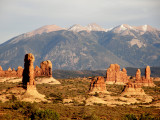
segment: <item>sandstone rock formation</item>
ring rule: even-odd
[[[34,100],[39,99],[41,101],[45,101],[44,96],[45,98],[45,96],[39,93],[38,92],[36,89],[35,78],[34,71],[34,67],[33,62],[34,64],[35,59],[33,55],[33,54],[30,53],[25,55],[24,64],[23,79],[23,81],[22,81],[25,88],[27,84],[27,89],[25,93],[21,98],[22,100],[27,101],[25,100],[29,101],[27,100],[32,101],[36,101]]]
[[[136,76],[136,80],[140,81],[141,79],[141,73],[140,69],[137,69]]]
[[[134,83],[128,82],[125,86],[125,87],[122,93],[120,94],[124,96],[125,95],[129,96],[136,95],[146,95],[144,91],[141,87],[141,85],[138,85]]]
[[[125,98],[126,99],[118,98],[123,100],[130,99],[128,100],[132,103],[148,103],[152,101],[153,97],[146,94],[145,93],[143,89],[142,90],[141,85],[138,85],[135,83],[128,82],[125,86],[123,92],[122,91],[121,96],[124,96]]]
[[[3,69],[0,65],[0,71],[3,71]]]
[[[31,86],[34,85],[35,85],[34,74],[34,67],[33,63],[35,59],[33,55],[33,54],[30,53],[25,55],[24,64],[23,79],[22,83],[23,81],[23,85],[27,85],[27,87],[31,85]]]
[[[109,68],[107,69],[106,76],[106,84],[124,84],[128,82],[128,81],[127,71],[124,67],[121,72],[120,67],[118,64],[111,64]]]
[[[9,66],[8,71],[12,71],[11,66],[10,68]]]
[[[153,78],[150,77],[151,73],[150,67],[148,65],[145,70],[145,76],[141,77],[141,72],[139,68],[136,73],[136,78],[135,83],[139,84],[137,85],[145,86],[154,87],[155,85],[153,82]]]
[[[15,68],[13,68],[12,71],[15,71]]]
[[[52,64],[50,60],[45,61],[41,62],[40,67],[41,65],[42,73],[41,75],[44,76],[52,77]]]
[[[94,92],[100,93],[98,92],[107,93],[106,86],[105,82],[104,77],[100,76],[96,77],[93,77],[91,81],[90,86],[89,92],[92,93],[96,93]]]
[[[15,68],[11,69],[10,66],[7,70],[3,70],[1,66],[0,67],[0,77],[9,77],[7,78],[12,77],[17,77],[15,78],[20,77],[22,77],[23,69],[20,65],[16,71]]]
[[[41,76],[42,71],[41,68],[40,68],[37,66],[36,65],[34,72],[35,70],[35,76],[37,77]]]
[[[151,73],[150,66],[147,66],[145,70],[145,77],[148,81],[150,78]]]
[[[24,70],[21,66],[18,66],[17,71],[17,77],[22,77],[23,73],[23,69]]]
[[[35,69],[35,75],[38,76],[43,76],[45,77],[37,78],[36,79],[38,84],[44,84],[42,83],[53,84],[62,84],[60,82],[52,77],[52,64],[50,60],[45,61],[41,62],[40,66],[41,68],[38,67],[38,65]]]
[[[41,62],[40,66],[42,67],[40,68],[37,66],[35,67],[34,74],[36,77],[44,76],[45,77],[52,77],[52,64],[50,60],[45,61]],[[4,72],[1,66],[0,67],[0,77],[22,77],[23,71],[24,69],[20,66],[19,65],[16,71],[14,67],[13,70],[9,67],[8,70],[4,70]],[[27,62],[26,64],[28,64]]]

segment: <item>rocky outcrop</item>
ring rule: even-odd
[[[17,71],[17,75],[18,77],[22,77],[23,73],[23,69],[24,70],[21,66],[18,66]]]
[[[109,68],[107,69],[106,76],[106,84],[124,84],[128,82],[128,81],[127,71],[124,67],[121,72],[120,67],[118,64],[111,64]]]
[[[99,92],[103,93],[107,93],[106,86],[105,82],[104,77],[100,76],[96,77],[93,77],[91,81],[90,86],[89,92],[91,93],[95,93],[95,92],[99,93]]]
[[[137,69],[136,76],[136,80],[139,81],[141,80],[141,73],[140,69]]]
[[[121,94],[122,96],[127,95],[125,96],[139,95],[146,95],[144,91],[141,87],[141,85],[138,85],[134,83],[128,82],[125,86],[123,92]]]
[[[9,66],[8,71],[12,71],[11,66],[10,68]]]
[[[145,70],[145,79],[149,80],[150,78],[151,73],[150,66],[147,66]]]
[[[44,76],[52,77],[52,64],[50,60],[45,61],[41,62],[40,66],[42,71],[41,75]]]
[[[34,67],[33,62],[34,64],[35,59],[33,54],[31,53],[27,54],[26,53],[24,60],[24,65],[23,78],[22,82],[24,87],[26,90],[26,92],[19,98],[23,101],[28,101],[32,102],[36,101],[38,102],[42,101],[46,101],[44,97],[45,97],[45,96],[39,93],[38,92],[36,88],[35,80]]]
[[[37,66],[36,65],[34,72],[35,70],[35,76],[37,77],[41,76],[42,72],[41,68],[40,68]]]
[[[0,65],[0,71],[3,71],[3,69]]]
[[[20,65],[16,71],[14,67],[12,70],[10,66],[7,70],[3,70],[1,66],[0,68],[0,77],[18,77],[16,78],[21,77],[22,77],[23,69]]]
[[[48,77],[52,77],[52,64],[50,60],[45,61],[41,62],[40,66],[42,67],[40,68],[37,66],[35,67],[34,72],[35,77],[40,77],[41,76]],[[0,77],[19,77],[17,78],[22,77],[23,71],[24,69],[20,66],[19,65],[16,71],[14,67],[12,70],[10,66],[8,69],[8,70],[3,71],[2,67],[0,65]]]
[[[45,96],[39,93],[38,92],[36,88],[35,80],[34,67],[33,62],[34,64],[35,59],[32,53],[27,54],[25,55],[24,64],[23,79],[22,81],[25,88],[27,84],[27,88],[25,89],[27,89],[25,93],[22,97],[21,99],[25,101],[29,99],[32,101],[37,100],[35,99],[39,99],[41,101],[45,100],[44,98]]]
[[[23,81],[23,85],[27,85],[27,87],[30,85],[35,85],[34,74],[34,68],[33,63],[35,59],[34,58],[33,54],[30,53],[25,55],[24,64],[23,78],[22,83]]]
[[[61,84],[61,83],[52,77],[52,64],[50,60],[45,61],[41,62],[40,66],[42,67],[40,68],[37,66],[35,69],[35,75],[39,76],[43,76],[44,77],[38,78],[36,78],[38,84],[48,83],[49,84]]]
[[[141,77],[141,72],[139,68],[136,73],[136,78],[135,83],[139,85],[144,86],[154,87],[155,85],[153,82],[153,78],[150,77],[151,73],[150,67],[148,65],[145,70],[145,76]]]

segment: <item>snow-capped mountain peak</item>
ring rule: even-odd
[[[142,28],[144,32],[148,30],[147,29],[148,25],[143,25]]]
[[[158,30],[154,28],[149,25],[136,26],[132,26],[125,24],[121,24],[123,25],[120,25],[116,27],[111,30],[112,31],[116,33],[124,33],[125,31],[125,33],[131,30],[138,32],[141,34],[143,34],[148,31],[150,32],[154,32]]]
[[[85,31],[89,32],[94,31],[105,31],[105,32],[109,30],[103,28],[95,23],[91,23],[93,24],[88,24],[87,26],[83,26],[78,24],[72,26],[67,30],[76,32]]]
[[[143,25],[141,26],[135,27],[136,29],[140,31],[147,32],[147,31],[152,32],[156,31],[158,30],[154,28],[149,25]]]
[[[77,32],[82,31],[86,31],[86,28],[81,25],[77,24],[76,24],[72,26],[67,30]]]
[[[112,29],[112,31],[116,33],[120,33],[126,30],[134,29],[132,28],[134,27],[127,25],[129,24],[124,24],[120,25]]]

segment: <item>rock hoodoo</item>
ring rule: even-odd
[[[93,77],[91,81],[90,86],[89,92],[92,93],[96,93],[94,92],[100,93],[98,92],[107,93],[106,86],[105,82],[104,77],[100,76],[96,77]]]
[[[35,59],[33,55],[33,54],[30,53],[25,55],[24,64],[23,79],[22,81],[25,88],[27,84],[27,89],[25,93],[21,98],[22,100],[26,101],[26,99],[30,101],[33,101],[37,99],[41,101],[45,101],[44,96],[45,98],[45,96],[39,93],[38,92],[36,89],[35,78],[34,71],[34,67],[33,62],[34,64]]]
[[[52,64],[50,60],[45,61],[41,62],[41,64],[40,64],[42,72],[41,75],[44,76],[52,77]]]
[[[151,73],[150,67],[148,65],[145,70],[145,76],[141,77],[141,72],[139,68],[136,73],[136,78],[135,83],[139,84],[137,85],[145,86],[154,87],[155,85],[153,82],[153,78],[150,77]]]
[[[140,81],[141,79],[141,73],[140,69],[137,69],[136,76],[136,80]]]
[[[35,59],[33,55],[33,54],[30,53],[25,55],[24,64],[23,78],[22,83],[23,81],[23,85],[27,85],[27,90],[28,88],[28,87],[33,86],[35,86],[34,71],[34,65],[33,64]]]
[[[121,72],[120,67],[118,64],[111,64],[109,68],[107,69],[106,76],[106,84],[124,84],[128,82],[128,81],[127,71],[124,67]]]
[[[147,66],[145,70],[145,79],[149,80],[150,78],[151,73],[150,66]]]

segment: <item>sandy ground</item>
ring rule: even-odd
[[[60,82],[52,77],[48,78],[46,77],[40,78],[41,77],[34,79],[36,80],[36,84],[44,84],[42,83],[49,84],[62,84]],[[0,82],[10,82],[14,83],[17,82],[22,82],[22,78],[17,78],[13,77],[7,78],[9,77],[2,77],[4,78],[0,77]]]
[[[0,100],[3,102],[8,101],[10,98],[11,100],[13,95],[18,99],[21,101],[31,102],[35,102],[48,101],[45,99],[45,95],[43,95],[39,93],[38,92],[36,89],[36,88],[30,91],[27,90],[20,86],[19,87],[15,87],[7,89],[0,91]]]
[[[42,83],[49,84],[62,84],[57,80],[52,77],[48,78],[43,77],[45,78],[36,78],[36,84],[44,84]]]
[[[10,77],[0,77],[0,82],[13,82],[13,83],[17,82],[21,82],[22,80],[22,78],[18,78],[12,77],[8,78]]]
[[[145,95],[129,96],[124,96],[126,97],[122,96],[112,96],[105,94],[104,94],[99,97],[92,96],[87,99],[86,101],[86,105],[102,104],[105,104],[109,106],[113,107],[117,105],[127,105],[137,103],[147,103],[152,102],[152,98],[153,99],[151,96]]]

